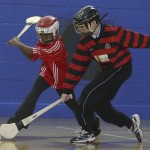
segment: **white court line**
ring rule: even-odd
[[[115,135],[102,132],[101,133],[102,135],[107,136],[117,137],[118,139],[118,137],[121,138],[134,140],[138,140],[137,139],[128,137]],[[69,128],[57,126],[57,128],[68,130],[71,130],[76,131],[76,129]],[[143,142],[150,143],[150,141],[148,140],[143,140]]]

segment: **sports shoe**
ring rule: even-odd
[[[70,143],[88,143],[92,142],[96,140],[96,138],[94,134],[95,133],[88,133],[88,132],[84,130],[79,130],[81,131],[76,131],[78,132],[77,135],[70,140]]]
[[[99,126],[100,126],[100,118],[97,116],[95,116],[95,123],[93,129],[94,135],[97,136],[101,133],[101,130]]]
[[[131,117],[133,123],[132,127],[128,130],[130,131],[136,136],[137,140],[141,143],[143,140],[143,133],[140,127],[140,118],[138,114],[136,114],[132,116]]]

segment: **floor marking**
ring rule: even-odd
[[[137,140],[137,139],[123,136],[121,136],[110,134],[104,132],[100,133],[105,136],[109,136],[122,138],[126,139]],[[69,128],[57,126],[57,128],[68,130],[76,131],[78,129]],[[148,140],[143,140],[143,142],[145,142],[150,143],[150,141]]]

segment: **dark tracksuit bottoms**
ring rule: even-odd
[[[31,90],[24,100],[20,107],[17,110],[15,114],[15,116],[16,120],[20,120],[25,118],[29,116],[33,113],[36,106],[37,101],[40,96],[46,89],[50,87],[48,83],[40,76],[38,76],[35,81],[33,85]],[[73,91],[73,99],[66,101],[65,104],[71,109],[74,114],[75,114],[77,107],[77,101],[75,100],[75,96]],[[58,90],[56,90],[59,95],[60,97],[62,93],[62,90],[60,89]],[[49,99],[51,99],[50,97]]]
[[[132,66],[131,62],[130,62],[120,67],[116,68],[114,68],[106,69],[100,72],[93,81],[90,82],[83,90],[79,99],[79,106],[80,108],[77,115],[77,119],[82,127],[84,129],[90,132],[92,127],[94,123],[95,113],[104,121],[118,126],[118,127],[122,127],[125,126],[129,128],[130,128],[132,124],[132,120],[127,116],[123,113],[117,110],[113,107],[111,103],[118,91],[121,86],[130,76],[132,72]]]

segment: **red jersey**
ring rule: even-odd
[[[146,48],[150,47],[150,37],[147,35],[142,34],[125,29],[121,27],[115,26],[110,26],[102,24],[100,34],[98,38],[94,39],[92,36],[82,37],[79,42],[76,50],[73,57],[72,63],[71,63],[65,78],[64,83],[64,87],[63,91],[68,94],[72,91],[78,82],[79,82],[86,71],[88,66],[93,59],[97,61],[100,65],[102,69],[112,68],[116,68],[121,66],[127,63],[132,60],[132,58],[130,52],[128,48]]]
[[[43,44],[39,41],[36,46],[37,47],[33,48],[33,54],[32,60],[34,61],[39,58],[40,59],[42,60],[42,66],[41,64],[39,75],[43,77],[47,82],[50,86],[56,89],[61,89],[62,87],[63,82],[66,72],[68,68],[68,59],[67,61],[68,54],[66,50],[62,41],[62,37],[60,35],[56,40],[52,42],[48,45],[45,45]]]

